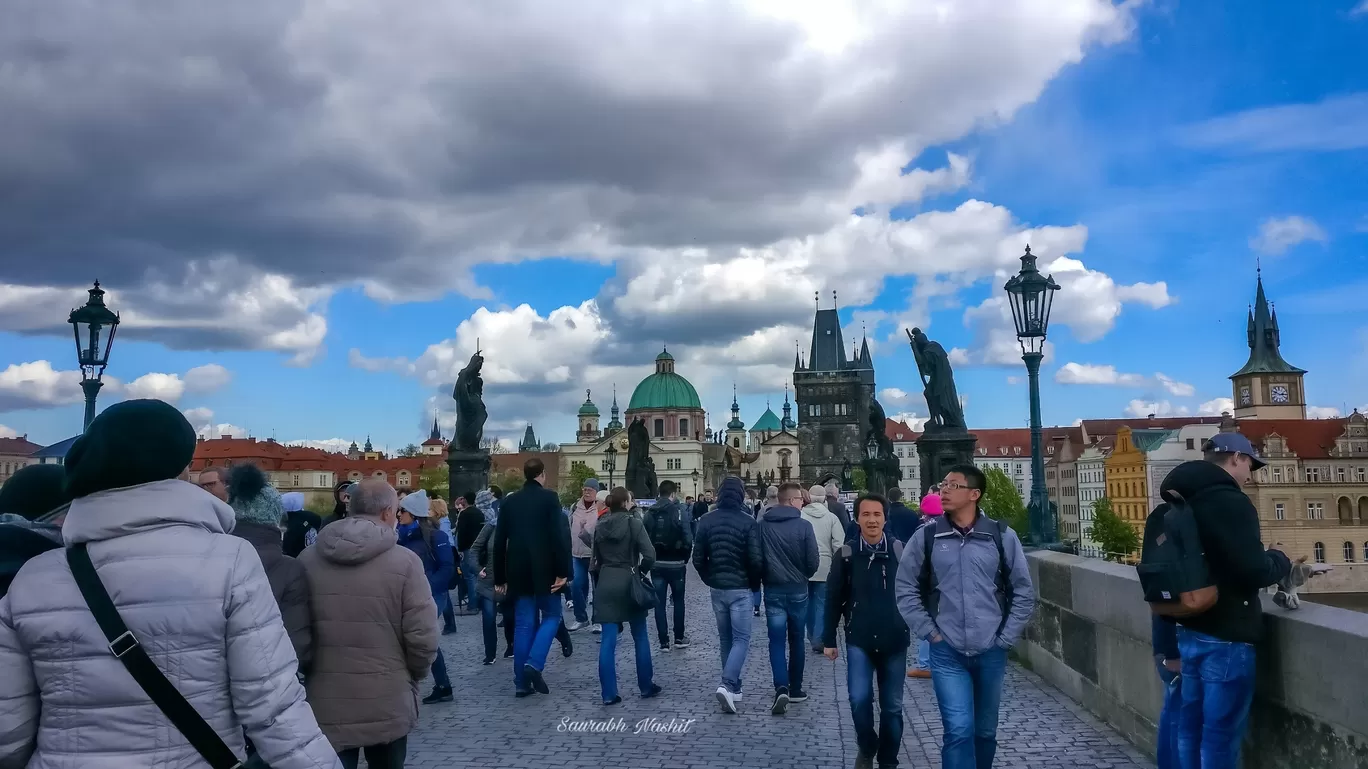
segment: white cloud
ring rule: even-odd
[[[1006,379],[1007,384],[1012,385],[1017,385],[1022,383],[1023,379],[1017,376],[1007,376]]]
[[[319,449],[331,453],[346,453],[353,441],[348,439],[338,438],[331,438],[327,439],[301,440],[286,441],[284,445],[295,446],[300,446]]]
[[[231,381],[232,375],[226,368],[218,364],[209,364],[189,369],[183,378],[186,391],[198,394],[212,393],[223,388]]]
[[[1159,383],[1169,394],[1180,397],[1190,397],[1195,395],[1195,387],[1189,384],[1175,380],[1162,373],[1156,373],[1155,378]]]
[[[929,417],[920,416],[912,412],[903,412],[888,415],[889,418],[895,421],[906,423],[914,432],[921,432],[924,428],[925,424],[929,421]]]
[[[81,374],[77,370],[62,371],[54,370],[48,361],[41,360],[10,365],[0,373],[0,411],[61,406],[83,402],[84,396],[80,386]]]
[[[157,399],[172,403],[176,403],[185,392],[185,384],[177,374],[149,373],[135,379],[128,383],[124,390],[125,396],[131,399]]]
[[[924,410],[924,396],[920,393],[909,393],[899,388],[884,388],[879,393],[879,399],[886,412],[897,410],[903,413],[914,413],[920,408]]]
[[[1358,4],[1351,9],[1349,13],[1350,16],[1358,16],[1368,14],[1368,0],[1361,0]]]
[[[1340,409],[1333,407],[1307,406],[1306,412],[1309,419],[1326,419],[1338,417],[1342,415]]]
[[[1274,256],[1283,254],[1293,247],[1303,242],[1311,241],[1323,243],[1328,242],[1328,235],[1317,223],[1308,218],[1300,216],[1286,216],[1288,217],[1266,219],[1260,226],[1259,233],[1250,240],[1250,247],[1260,253]]]
[[[1224,413],[1234,413],[1234,403],[1232,399],[1227,397],[1219,397],[1214,399],[1203,402],[1198,407],[1197,413],[1201,415],[1218,416]]]
[[[248,436],[248,431],[244,428],[228,423],[214,423],[215,414],[211,409],[204,407],[185,409],[181,412],[191,424],[198,436],[208,439],[215,439],[226,436],[236,438],[243,438]]]
[[[1144,385],[1146,378],[1137,374],[1119,373],[1113,365],[1082,364],[1070,362],[1060,367],[1055,373],[1055,382],[1066,384],[1109,385]]]
[[[1167,400],[1159,401],[1146,401],[1138,399],[1131,399],[1124,412],[1129,416],[1137,418],[1144,418],[1151,414],[1157,417],[1182,416],[1189,414],[1189,409],[1184,406],[1175,406]]]
[[[0,438],[16,438],[19,434],[14,429],[0,423]]]

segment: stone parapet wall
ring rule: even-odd
[[[1143,600],[1134,567],[1040,550],[1027,556],[1040,600],[1030,629],[1015,651],[1020,661],[1094,713],[1136,745],[1152,753],[1162,694],[1150,643],[1150,610]],[[1360,769],[1368,765],[1368,614],[1309,604],[1292,613],[1277,608],[1265,598],[1267,636],[1258,651],[1258,688],[1245,750],[1244,769]]]

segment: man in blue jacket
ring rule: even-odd
[[[940,487],[945,514],[936,521],[917,530],[905,548],[896,577],[898,609],[914,637],[929,639],[932,680],[944,724],[943,761],[944,769],[970,769],[990,767],[996,751],[998,713],[1007,652],[1021,637],[1034,609],[1035,595],[1022,545],[1014,531],[1004,523],[988,518],[978,508],[987,483],[983,472],[969,463],[950,467]]]
[[[741,673],[746,659],[751,633],[751,591],[760,587],[760,573],[754,570],[748,556],[749,539],[756,524],[750,512],[746,509],[744,484],[740,478],[734,476],[724,479],[718,490],[716,509],[700,518],[694,540],[693,564],[703,582],[710,588],[712,605],[718,628],[722,666],[721,683],[715,694],[725,712],[734,714],[742,697]]]
[[[801,517],[802,489],[798,483],[788,482],[779,487],[776,504],[765,511],[750,534],[748,548],[752,569],[760,575],[763,586],[770,660],[775,689],[771,713],[782,716],[790,702],[803,702],[808,698],[802,687],[804,669],[808,582],[821,565],[815,533],[811,525]],[[784,659],[786,639],[788,643],[788,660]]]

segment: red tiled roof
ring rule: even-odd
[[[1189,425],[1200,424],[1220,424],[1223,418],[1219,416],[1186,416],[1181,417],[1131,418],[1107,419],[1084,419],[1081,423],[1081,429],[1089,437],[1114,436],[1122,426],[1134,429],[1156,428],[1163,429],[1174,429]]]
[[[9,456],[29,456],[43,447],[28,440],[26,434],[25,436],[13,438],[6,438],[0,437],[0,455]]]
[[[904,422],[886,418],[885,431],[886,436],[892,441],[899,442],[915,441],[921,434],[917,432]]]
[[[1348,418],[1287,420],[1248,419],[1237,422],[1237,429],[1262,451],[1265,439],[1274,432],[1286,440],[1288,449],[1301,458],[1328,458],[1337,438],[1344,434]]]
[[[969,429],[970,433],[977,437],[975,456],[987,458],[998,457],[1031,457],[1030,428],[998,428],[996,429]],[[1054,438],[1060,435],[1075,445],[1075,457],[1079,451],[1082,440],[1080,429],[1076,427],[1045,427],[1042,431],[1042,444],[1047,456],[1052,455],[1055,447]]]

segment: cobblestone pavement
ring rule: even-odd
[[[483,657],[479,615],[457,616],[458,632],[442,640],[457,699],[454,703],[423,707],[419,726],[409,739],[410,769],[570,769],[611,767],[678,769],[733,767],[748,769],[828,769],[853,766],[856,754],[846,688],[844,654],[836,663],[809,654],[805,674],[808,702],[792,704],[784,717],[768,713],[772,689],[764,617],[756,618],[743,679],[746,695],[738,715],[723,714],[714,697],[721,669],[716,629],[705,587],[690,569],[687,606],[689,648],[662,654],[656,649],[654,618],[649,619],[656,679],[665,693],[653,701],[638,698],[630,635],[618,641],[617,670],[623,704],[609,708],[601,705],[597,672],[598,638],[586,628],[572,634],[575,653],[565,660],[555,644],[544,675],[552,693],[515,700],[510,659],[486,668],[479,663]],[[1005,684],[996,765],[1005,769],[1151,769],[1152,762],[1067,697],[1028,671],[1011,665]],[[941,724],[930,680],[907,679],[904,702],[905,726],[900,764],[905,767],[940,767]],[[623,718],[626,731],[609,733],[570,732],[560,727],[564,720],[603,719]],[[649,718],[689,724],[683,733],[635,732],[639,722]]]

